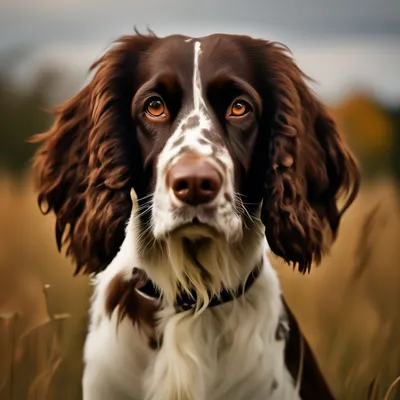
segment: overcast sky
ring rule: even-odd
[[[134,24],[143,29],[149,26],[160,36],[172,33],[180,33],[196,36],[217,32],[243,33],[285,42],[293,51],[296,59],[302,69],[318,81],[317,91],[328,98],[336,100],[355,87],[364,87],[386,101],[400,101],[400,0],[202,0],[198,1],[176,0],[0,0],[0,52],[17,46],[26,45],[32,49],[32,57],[21,67],[30,69],[34,65],[55,60],[62,63],[66,70],[83,71],[107,46],[114,39],[120,35],[132,32]]]

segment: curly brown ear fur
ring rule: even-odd
[[[324,248],[324,231],[328,226],[334,239],[342,214],[353,201],[357,193],[360,179],[356,163],[345,144],[334,122],[324,107],[306,85],[307,78],[299,69],[283,47],[272,43],[267,43],[267,90],[271,100],[269,113],[273,123],[269,128],[270,134],[268,141],[268,165],[265,179],[262,218],[266,228],[266,235],[272,251],[289,263],[297,265],[300,272],[309,271],[312,261],[319,262]],[[343,207],[339,212],[337,197],[342,194],[348,195]]]
[[[74,97],[55,110],[55,122],[48,132],[34,136],[30,141],[42,143],[34,159],[39,204],[43,213],[55,212],[56,218],[56,237],[59,250],[66,243],[67,254],[71,255],[76,264],[76,273],[82,269],[87,273],[97,273],[106,267],[118,250],[124,236],[125,225],[130,213],[131,200],[129,195],[131,187],[135,186],[136,191],[140,193],[140,173],[133,176],[132,171],[141,166],[140,156],[134,143],[134,126],[129,114],[135,85],[135,69],[141,52],[147,48],[157,39],[153,36],[136,35],[123,37],[90,68],[96,72],[91,82]]]

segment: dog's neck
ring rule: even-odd
[[[205,309],[209,303],[223,292],[230,292],[235,293],[238,289],[243,288],[251,273],[258,268],[266,250],[266,245],[262,225],[253,222],[250,229],[245,229],[240,242],[231,243],[214,233],[204,236],[198,235],[195,240],[187,236],[185,231],[174,233],[164,240],[160,241],[154,241],[150,249],[142,249],[135,239],[139,232],[128,225],[126,241],[137,244],[133,248],[134,266],[145,271],[150,280],[159,288],[167,305],[174,305],[179,297],[191,298],[195,294],[197,311]]]
[[[224,374],[219,371],[228,365],[234,369],[230,371],[234,379],[242,378],[248,381],[259,382],[270,379],[260,387],[263,396],[267,398],[265,387],[271,387],[275,374],[280,372],[278,367],[275,371],[275,365],[280,365],[277,358],[279,354],[278,349],[283,341],[274,346],[260,341],[261,338],[274,336],[282,310],[278,280],[264,253],[261,273],[248,291],[234,301],[230,301],[214,307],[206,307],[198,312],[177,312],[175,307],[166,305],[157,314],[156,339],[158,346],[154,366],[156,381],[164,383],[160,386],[151,387],[150,391],[159,394],[170,393],[169,398],[191,399],[206,398],[200,394],[205,392],[212,381],[216,387],[212,399],[223,398],[223,393],[228,390],[229,396],[234,394],[225,387]],[[182,371],[196,371],[195,375],[182,375]],[[260,354],[260,345],[265,346]],[[164,376],[172,377],[165,381]]]
[[[252,286],[260,275],[263,265],[263,260],[260,261],[251,272],[243,284],[241,284],[234,290],[224,288],[216,295],[209,293],[209,303],[207,304],[207,308],[215,307],[232,301],[244,295]],[[137,268],[134,268],[132,275],[134,281],[137,282],[136,291],[142,296],[149,301],[157,302],[162,300],[163,294],[159,287],[146,275],[144,271]],[[177,296],[174,304],[176,312],[182,312],[191,310],[195,312],[199,307],[197,292],[192,288],[189,294],[188,292],[183,292]],[[139,279],[135,278],[139,275]]]

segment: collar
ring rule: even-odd
[[[260,275],[262,268],[262,262],[258,263],[247,278],[245,283],[240,285],[234,290],[224,289],[217,295],[210,295],[210,301],[206,308],[214,307],[234,300],[245,294],[251,287]],[[175,303],[175,309],[177,313],[195,309],[197,304],[197,294],[194,290],[189,293],[183,293],[177,296]],[[159,300],[162,296],[162,292],[151,279],[149,279],[146,274],[146,279],[142,280],[143,285],[135,289],[143,296],[152,300]],[[133,273],[138,272],[139,269],[134,268]],[[141,275],[144,276],[144,271],[140,270]]]

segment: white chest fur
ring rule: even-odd
[[[193,317],[190,312],[176,313],[171,309],[164,309],[160,316],[164,342],[159,350],[151,350],[128,318],[117,327],[116,317],[108,318],[105,312],[105,297],[108,284],[115,274],[129,271],[124,255],[121,251],[107,269],[96,278],[91,313],[91,323],[85,347],[85,371],[83,383],[84,400],[122,399],[145,400],[284,400],[299,399],[294,383],[284,364],[284,341],[274,337],[283,310],[278,279],[267,258],[265,256],[262,273],[246,295],[236,300],[205,311],[197,317]]]

